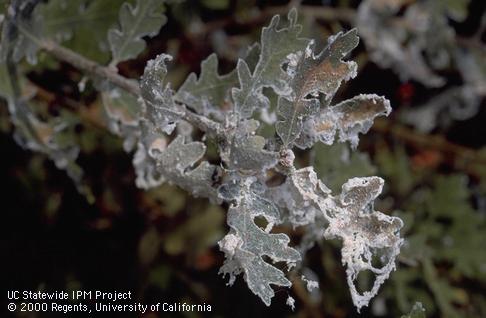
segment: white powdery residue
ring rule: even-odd
[[[291,210],[291,212],[289,216],[289,221],[292,225],[293,229],[294,229],[300,226],[303,226],[314,223],[316,218],[317,213],[317,209],[313,208],[315,207],[310,206],[309,208],[305,209],[295,209]]]
[[[337,126],[339,133],[339,141],[342,142],[349,141],[353,149],[357,147],[359,140],[359,134],[365,134],[371,127],[375,118],[379,116],[388,116],[392,110],[389,102],[386,98],[372,94],[362,94],[356,96],[353,98],[342,102],[330,108],[329,112],[332,112],[338,119],[339,124]],[[366,103],[373,103],[371,110],[369,104],[367,107]],[[359,113],[362,108],[365,113]],[[352,121],[348,119],[352,117]]]
[[[111,89],[108,94],[109,94],[109,97],[113,99],[116,99],[121,97],[121,94],[119,90],[117,89]],[[83,77],[79,84],[80,86],[82,82],[83,88],[85,84],[87,79],[88,79],[87,77]]]
[[[359,312],[360,308],[368,305],[369,301],[377,294],[380,287],[395,268],[395,260],[399,253],[403,240],[399,235],[399,231],[404,223],[398,218],[389,216],[377,211],[373,211],[373,202],[383,189],[383,179],[376,177],[368,177],[366,178],[353,178],[347,181],[342,187],[342,192],[338,197],[334,197],[335,204],[333,208],[336,212],[328,219],[329,225],[325,233],[326,238],[339,238],[343,241],[342,256],[342,262],[346,267],[347,280],[353,301]],[[361,271],[371,271],[375,276],[375,280],[371,289],[362,293],[358,292],[356,285],[356,279]],[[376,255],[385,263],[380,267],[374,267],[372,260]]]
[[[280,157],[279,162],[285,167],[292,167],[295,159],[295,155],[293,151],[289,149],[287,149],[280,152]]]
[[[268,224],[266,226],[264,230],[266,233],[270,233],[273,228],[275,224],[272,222],[268,222]]]
[[[341,153],[341,154],[340,158],[343,163],[349,164],[351,159],[351,153],[348,147],[344,147]]]
[[[226,259],[220,271],[223,275],[230,274],[230,284],[234,281],[237,274],[244,273],[243,277],[251,291],[261,298],[268,307],[275,293],[271,285],[289,287],[293,284],[285,277],[284,272],[265,261],[262,256],[269,256],[273,262],[284,262],[290,266],[301,260],[301,256],[299,252],[289,246],[290,238],[282,233],[268,233],[262,230],[254,221],[255,217],[264,217],[270,224],[273,220],[280,221],[280,214],[275,204],[259,194],[264,193],[264,185],[258,183],[255,177],[250,177],[243,179],[239,179],[237,189],[231,189],[227,192],[240,192],[241,199],[233,200],[235,202],[230,207],[228,214],[228,223],[231,227],[230,232],[219,244],[221,250],[225,252]],[[227,198],[236,196],[228,193]]]
[[[277,115],[275,111],[271,111],[267,108],[264,108],[260,110],[260,118],[263,122],[267,124],[272,125],[277,121]]]
[[[373,301],[371,312],[372,310],[373,315],[378,316],[385,316],[388,312],[386,305],[385,299],[382,297],[378,297]]]
[[[357,75],[358,66],[356,62],[352,61],[346,61],[348,62],[344,62],[348,65],[348,70],[349,68],[350,72],[349,71],[344,79],[345,82],[355,78]]]
[[[327,145],[331,145],[334,143],[336,127],[336,123],[338,122],[338,117],[335,112],[331,111],[323,111],[320,115],[313,120],[312,125],[308,128],[309,133],[308,133],[311,138],[314,135],[323,143]],[[322,123],[326,123],[327,127],[318,128],[317,131],[314,127],[321,125]]]
[[[376,295],[381,285],[395,268],[395,260],[400,250],[403,240],[399,235],[399,231],[404,223],[398,218],[389,216],[373,210],[373,202],[382,190],[384,182],[381,178],[376,177],[360,178],[352,178],[342,186],[342,193],[333,197],[323,183],[319,181],[319,188],[315,184],[313,171],[308,169],[301,169],[296,171],[291,178],[300,198],[305,197],[309,201],[315,202],[328,224],[323,235],[327,239],[339,238],[342,242],[342,263],[346,268],[347,280],[353,301],[358,310],[369,303],[370,299]],[[362,293],[358,292],[356,286],[356,279],[361,271],[371,271],[375,276],[375,280],[371,289]],[[302,275],[302,280],[307,283],[307,287],[309,291],[318,287],[317,281],[309,279]],[[378,256],[384,266],[374,267],[371,260]],[[308,194],[315,190],[314,195]]]
[[[244,242],[239,237],[233,234],[227,234],[223,239],[218,242],[219,247],[221,251],[222,251],[226,254],[228,258],[232,258],[234,256],[236,249]]]
[[[290,306],[293,312],[295,309],[295,299],[293,298],[289,295],[286,301],[286,305]]]
[[[302,57],[302,52],[301,51],[294,53],[290,53],[286,58],[288,62],[288,70],[290,69],[294,71],[294,75],[295,73],[295,69],[299,63],[299,62]]]
[[[180,135],[184,136],[186,139],[186,140],[190,140],[193,130],[194,130],[192,125],[188,122],[184,120],[180,120],[177,124],[177,133]]]
[[[309,292],[311,292],[315,289],[318,289],[319,287],[319,283],[317,281],[306,278],[303,274],[301,277],[302,281],[304,281],[306,283],[306,287]]]
[[[329,46],[339,37],[344,33],[340,32],[339,33],[332,35],[329,36],[327,40],[327,45]]]
[[[313,48],[315,44],[314,40],[311,40],[305,49],[305,53],[304,57],[307,58],[312,57],[313,55]]]
[[[167,140],[163,136],[159,136],[161,137],[155,138],[151,143],[148,152],[151,157],[155,159],[159,153],[163,152],[166,148],[167,146]]]
[[[156,71],[165,70],[166,70],[165,61],[170,61],[174,58],[172,56],[168,54],[163,53],[158,55],[157,55],[155,59],[151,60],[148,61],[146,67],[150,68],[154,68]]]
[[[171,123],[171,124],[164,125],[162,128],[162,131],[167,134],[170,135],[173,131],[175,129],[176,125],[175,123]]]
[[[78,89],[80,93],[81,91],[81,93],[85,91],[87,80],[88,82],[88,78],[89,77],[85,76],[78,82]],[[112,90],[112,92],[114,91],[116,90]],[[1,20],[0,22],[1,24]],[[119,97],[118,95],[117,97]]]
[[[143,189],[147,190],[154,187],[158,186],[164,182],[165,178],[157,173],[155,163],[148,155],[147,157],[147,151],[142,143],[138,141],[137,149],[132,160],[133,165],[135,169],[136,174],[136,178],[135,182],[137,187]]]
[[[272,192],[272,197],[275,202],[288,211],[287,220],[295,227],[313,224],[320,213],[319,201],[322,197],[326,197],[331,191],[318,179],[316,174],[312,167],[306,167],[293,172],[287,179],[285,183],[279,187],[275,188]]]
[[[387,116],[391,113],[392,109],[389,100],[381,96],[380,96],[373,94],[361,94],[357,96],[362,100],[371,99],[375,105],[378,102],[382,102],[384,106],[385,110],[377,115],[382,115]]]

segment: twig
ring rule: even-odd
[[[61,46],[54,42],[49,40],[39,40],[38,43],[40,47],[60,60],[66,62],[79,69],[92,75],[106,79],[115,85],[138,97],[141,96],[141,90],[136,81],[128,79],[120,75],[110,68],[98,64],[71,50]],[[203,131],[213,133],[217,135],[221,134],[220,124],[197,114],[186,108],[185,110],[184,119],[197,127]]]
[[[54,42],[49,40],[43,40],[39,42],[41,48],[47,51],[58,59],[68,63],[79,69],[91,74],[108,80],[117,86],[127,91],[136,96],[140,96],[140,89],[137,83],[117,74],[113,69],[99,65],[98,63],[94,62],[71,50],[61,46]]]
[[[429,135],[418,132],[412,129],[397,123],[392,123],[391,121],[382,119],[376,119],[372,128],[373,130],[382,134],[388,134],[409,144],[423,148],[435,149],[443,153],[452,155],[455,159],[460,158],[462,159],[461,166],[465,167],[471,164],[477,164],[486,165],[486,156],[473,149],[447,141],[443,136],[437,135]],[[477,173],[470,170],[471,174],[477,175]],[[456,159],[453,163],[457,163]]]

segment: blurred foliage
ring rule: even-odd
[[[481,316],[485,314],[480,304],[475,303],[480,295],[474,296],[475,290],[468,285],[484,284],[485,276],[486,253],[481,253],[481,246],[486,234],[485,230],[486,222],[484,213],[480,213],[473,208],[474,198],[468,186],[468,176],[461,174],[449,174],[445,175],[426,172],[421,167],[415,173],[402,148],[398,148],[397,153],[401,155],[401,160],[390,152],[381,152],[380,164],[384,167],[383,172],[390,180],[404,180],[402,184],[398,183],[396,189],[391,189],[389,195],[402,201],[399,206],[402,211],[397,211],[396,214],[403,217],[406,227],[404,231],[407,241],[400,256],[403,265],[392,278],[393,284],[385,289],[389,295],[395,295],[396,304],[403,312],[416,300],[421,301],[429,313],[440,312],[446,317]],[[400,177],[404,175],[409,178]]]
[[[108,132],[109,124],[103,112],[102,99],[88,82],[84,91],[77,88],[82,75],[75,69],[42,54],[36,67],[23,62],[19,66],[37,92],[32,102],[35,113],[43,119],[65,116],[74,119],[69,132],[79,145],[80,153],[76,161],[85,170],[84,180],[94,197],[92,205],[77,192],[71,181],[42,154],[23,151],[11,140],[12,129],[6,105],[0,108],[0,124],[3,165],[1,179],[5,188],[1,247],[7,268],[2,275],[2,285],[12,288],[80,289],[78,288],[130,289],[145,303],[168,301],[212,304],[213,313],[180,313],[179,316],[242,316],[346,317],[355,315],[345,283],[345,274],[339,262],[339,250],[334,242],[321,243],[311,249],[305,267],[316,276],[322,290],[309,293],[297,285],[290,293],[296,300],[296,311],[292,313],[285,305],[286,292],[277,293],[274,306],[267,308],[240,282],[229,288],[216,273],[224,258],[214,245],[226,232],[224,208],[193,198],[174,186],[164,185],[146,192],[136,189],[130,159],[123,149],[123,141]],[[403,218],[405,225],[403,232],[406,242],[399,259],[398,268],[363,315],[382,317],[486,317],[486,253],[483,245],[486,239],[486,139],[484,98],[481,96],[478,111],[465,120],[455,120],[426,134],[408,126],[407,135],[395,134],[394,127],[405,125],[401,116],[391,117],[391,129],[386,133],[380,130],[363,137],[357,152],[350,150],[347,145],[317,146],[313,152],[300,152],[297,159],[302,167],[314,162],[318,175],[335,191],[350,177],[376,175],[386,178],[386,193],[380,197],[378,209]],[[284,2],[206,0],[189,2],[172,1],[167,10],[168,25],[152,40],[139,58],[118,64],[119,72],[129,77],[139,77],[146,60],[164,51],[176,56],[168,77],[178,84],[192,71],[199,73],[199,63],[214,51],[221,57],[220,74],[234,68],[237,58],[245,55],[248,46],[258,38],[260,28],[275,11],[284,12],[288,10]],[[109,49],[104,37],[107,29],[115,23],[122,1],[86,1],[86,19],[77,19],[79,8],[71,8],[68,1],[52,0],[42,4],[45,9],[53,5],[57,10],[50,10],[53,28],[63,30],[64,44],[98,61],[108,62]],[[403,82],[394,70],[378,67],[369,59],[365,44],[356,53],[361,70],[355,83],[342,88],[338,97],[342,99],[355,93],[379,92],[391,100],[396,113],[412,109],[437,96],[440,89],[428,87],[413,80]],[[300,10],[306,33],[324,40],[330,33],[353,26],[353,19],[345,19],[347,12],[355,13],[361,1],[303,1]],[[472,54],[484,57],[484,1],[460,1],[448,0],[443,14],[456,39],[473,47]],[[453,66],[439,72],[446,82],[443,90],[462,81]],[[472,151],[472,155],[438,146],[434,134]],[[0,89],[7,89],[4,73],[0,72]],[[431,140],[427,145],[417,143],[418,137]],[[404,10],[413,1],[401,1]],[[21,272],[23,277],[14,279],[11,274]],[[451,13],[460,22],[447,18]],[[475,42],[478,31],[480,42]],[[298,234],[293,240],[299,242]]]

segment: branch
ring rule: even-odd
[[[78,69],[93,75],[107,80],[137,97],[141,97],[141,92],[137,82],[126,78],[118,74],[114,69],[100,65],[71,50],[61,46],[50,40],[38,40],[39,47],[40,47],[60,60],[68,63]],[[186,108],[185,109],[184,119],[205,132],[212,133],[216,135],[222,135],[221,126],[220,124],[208,118],[199,115]]]
[[[102,66],[95,62],[90,60],[75,52],[59,45],[53,41],[49,40],[41,40],[39,43],[41,48],[45,50],[60,60],[68,63],[79,69],[91,74],[108,80],[117,86],[127,91],[136,96],[140,96],[140,88],[135,82],[117,74],[113,69]]]

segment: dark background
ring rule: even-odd
[[[124,153],[118,138],[103,130],[95,130],[89,137],[89,146],[83,147],[79,160],[96,200],[90,205],[66,175],[44,156],[22,149],[14,141],[6,107],[0,107],[1,201],[0,243],[1,267],[0,285],[6,290],[107,290],[132,291],[135,300],[148,304],[162,301],[175,302],[208,303],[214,308],[211,313],[172,313],[168,316],[254,317],[295,315],[300,317],[315,316],[347,317],[358,316],[354,309],[346,286],[344,269],[340,266],[339,244],[326,242],[313,248],[307,256],[309,266],[318,276],[322,291],[321,300],[317,302],[295,296],[296,290],[276,289],[276,296],[268,308],[249,291],[241,276],[231,288],[217,272],[224,259],[215,244],[227,230],[224,220],[224,209],[212,214],[203,227],[204,233],[190,226],[184,227],[198,213],[212,208],[206,201],[193,199],[182,191],[170,186],[146,192],[136,188],[131,154]],[[240,23],[237,18],[251,11],[286,5],[281,1],[223,1],[220,10],[206,2],[187,1],[178,10],[168,7],[168,23],[155,38],[148,39],[148,49],[137,59],[119,65],[120,73],[129,77],[139,77],[148,59],[177,45],[175,60],[171,75],[178,84],[190,71],[199,72],[200,62],[214,50],[210,36],[213,31],[203,34],[190,34],[185,25],[187,19],[199,17],[203,24],[230,36],[230,45],[237,46],[258,38],[260,28],[268,23],[270,16],[264,15],[250,23]],[[484,231],[484,193],[479,190],[484,182],[484,174],[469,171],[455,164],[454,154],[400,139],[393,132],[378,130],[371,131],[361,139],[359,150],[369,154],[379,176],[387,176],[377,159],[378,154],[386,151],[395,153],[398,148],[419,178],[434,179],[455,174],[467,176],[465,204],[482,217],[481,226]],[[343,99],[361,93],[375,93],[389,98],[395,110],[420,104],[436,95],[439,90],[428,88],[412,80],[404,82],[391,69],[384,69],[367,60],[357,77],[341,89],[338,98]],[[30,81],[57,96],[49,102],[49,111],[56,114],[66,96],[93,107],[100,107],[95,90],[80,94],[75,85],[81,74],[68,64],[59,63],[54,66],[31,70],[28,75]],[[450,271],[454,266],[450,261],[434,260],[438,272],[449,284],[452,294],[460,290],[468,296],[465,303],[450,302],[463,316],[478,317],[486,313],[484,274],[476,277]],[[483,101],[479,112],[469,120],[455,122],[446,129],[437,129],[430,134],[440,136],[449,142],[480,152],[486,141],[486,109]],[[450,21],[458,36],[467,37],[477,30],[484,11],[484,0],[470,2],[468,18],[463,22]],[[411,193],[399,194],[391,187],[381,198],[385,203],[392,197],[393,204],[383,204],[385,213],[407,209]],[[394,317],[407,313],[398,308],[393,281],[387,281],[382,288],[383,297],[391,309],[385,316]],[[435,305],[427,310],[428,315],[436,317],[449,315],[441,312],[431,287],[419,279],[414,281],[412,287],[422,290]],[[325,5],[355,9],[360,1],[304,1],[302,5]],[[338,26],[317,20],[315,26],[330,34],[334,28],[350,28],[345,22]],[[296,312],[291,312],[284,302],[290,293],[297,301]],[[459,81],[457,72],[447,71],[442,74],[451,85]],[[230,71],[235,65],[235,60],[222,58],[221,71]],[[352,56],[366,56],[366,47],[361,43]],[[413,129],[392,115],[388,122]],[[364,308],[362,316],[375,316],[370,309]],[[90,125],[79,127],[78,134],[85,134]],[[133,317],[137,315],[107,315],[103,317]],[[398,263],[398,271],[410,265]],[[483,249],[470,252],[480,255],[485,253]],[[53,313],[39,317],[57,317]],[[422,186],[419,180],[413,190]],[[201,236],[210,238],[201,243]],[[335,265],[325,266],[326,260]]]

